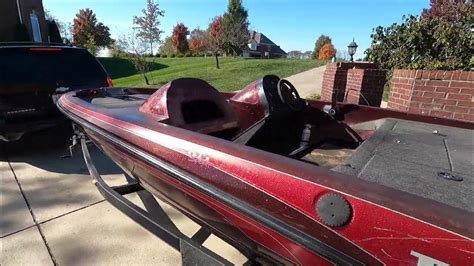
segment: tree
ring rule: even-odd
[[[235,55],[241,54],[243,50],[247,45],[250,38],[248,27],[249,27],[248,17],[248,13],[246,9],[242,6],[242,0],[229,0],[227,12],[223,15],[222,28],[222,37],[224,48],[227,53],[231,53]]]
[[[473,13],[472,7],[473,9],[472,1],[466,0],[430,0],[430,9],[424,9],[422,13],[423,18],[441,18],[450,21],[455,21],[460,19],[458,18],[467,17]]]
[[[321,60],[329,60],[335,56],[336,52],[335,48],[334,47],[331,43],[326,43],[319,51],[318,59]]]
[[[44,8],[44,12],[45,20],[50,21],[57,20],[56,17],[53,16],[49,10],[45,9]]]
[[[328,44],[332,44],[332,41],[330,37],[325,35],[320,35],[315,43],[315,49],[314,47],[313,57],[315,58],[319,58],[320,49],[325,45]]]
[[[197,55],[201,55],[205,53],[209,50],[208,43],[208,38],[206,32],[202,30],[198,27],[191,32],[190,36],[189,47],[192,52]]]
[[[174,53],[173,43],[171,37],[166,37],[159,49],[159,51],[160,55],[164,55],[169,56],[173,55]]]
[[[142,10],[143,16],[134,16],[133,23],[138,26],[134,28],[138,30],[137,36],[143,40],[141,41],[148,42],[150,50],[150,54],[153,54],[153,50],[154,44],[160,43],[161,34],[164,32],[160,30],[160,23],[159,16],[164,17],[164,11],[160,9],[158,4],[155,4],[154,0],[147,0],[147,8]]]
[[[178,23],[173,29],[171,40],[172,39],[174,50],[177,53],[182,54],[186,53],[189,49],[188,40],[187,42],[187,37],[189,34],[188,28],[182,23]]]
[[[147,75],[151,68],[154,63],[154,58],[147,58],[148,43],[144,41],[144,39],[138,37],[138,33],[134,31],[132,34],[126,35],[122,35],[116,42],[116,46],[125,51],[127,51],[125,54],[126,58],[133,64],[138,73],[142,75],[145,81],[146,85],[150,85],[149,79]]]
[[[223,49],[224,43],[222,39],[222,28],[223,20],[222,16],[216,16],[212,21],[209,26],[208,30],[209,46],[213,52],[214,55],[216,60],[216,68],[218,69],[220,68],[219,63],[218,55]]]
[[[61,36],[57,25],[54,19],[48,22],[49,30],[50,42],[55,43],[62,43],[63,41]]]
[[[88,34],[86,37],[86,43],[82,46],[85,48],[92,54],[95,56],[96,56],[99,50],[99,48],[96,43],[95,40],[94,36],[92,34],[88,33]]]
[[[99,47],[107,47],[111,45],[113,41],[110,36],[109,28],[102,23],[98,22],[96,16],[91,9],[85,8],[87,9],[81,9],[76,15],[73,22],[73,39],[74,43],[78,46],[85,47],[86,43],[90,42],[90,38],[93,38],[95,45]]]
[[[380,64],[381,67],[387,69],[399,68],[422,69],[443,69],[447,70],[464,69],[469,69],[474,51],[474,37],[471,31],[471,22],[474,16],[472,12],[471,14],[465,16],[456,18],[454,21],[450,21],[445,18],[439,17],[422,17],[410,16],[405,18],[403,23],[399,24],[394,24],[385,28],[380,26],[374,29],[372,36],[372,43],[370,48],[365,51],[368,59]]]

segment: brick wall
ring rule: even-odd
[[[324,101],[332,101],[334,91],[338,102],[347,102],[357,104],[361,104],[375,106],[380,106],[385,82],[385,71],[378,69],[378,65],[373,63],[328,63],[323,78],[321,98]]]
[[[389,108],[414,113],[418,113],[433,116],[442,117],[461,120],[474,121],[474,71],[450,71],[428,70],[395,70],[392,77],[391,84],[391,90],[388,105]]]

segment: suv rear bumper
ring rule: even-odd
[[[45,129],[52,128],[56,127],[68,120],[63,117],[56,117],[58,118],[46,119],[40,119],[32,121],[23,121],[16,123],[7,122],[0,117],[0,141],[6,141],[6,142],[19,140],[24,134],[33,132]]]

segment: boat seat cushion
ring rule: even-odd
[[[223,95],[216,89],[204,80],[193,78],[180,78],[172,81],[161,88],[156,92],[140,107],[140,111],[155,115],[160,122],[166,120],[167,124],[203,133],[209,134],[237,127],[237,119],[231,106]]]

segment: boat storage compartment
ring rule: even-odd
[[[474,136],[473,130],[395,119],[378,120],[379,125],[374,134],[361,144],[347,161],[333,169],[333,170],[397,189],[468,211],[473,212],[474,189],[473,166]]]

